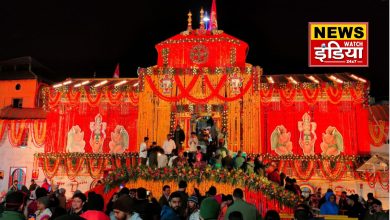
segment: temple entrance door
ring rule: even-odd
[[[189,148],[188,144],[188,140],[192,132],[196,132],[199,140],[202,135],[202,131],[205,129],[209,130],[211,136],[214,141],[217,141],[218,135],[222,127],[222,114],[217,111],[212,112],[197,112],[189,113],[191,112],[176,113],[175,122],[175,128],[178,123],[185,132],[185,142],[183,145],[183,149],[187,149]]]
[[[18,188],[21,189],[21,186],[26,185],[26,167],[11,167],[10,170],[9,183],[9,187],[13,184],[14,180],[18,180]]]

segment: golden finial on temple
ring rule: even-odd
[[[201,8],[200,13],[200,29],[203,30],[205,29],[204,24],[204,12],[203,8]]]
[[[192,29],[192,15],[191,11],[189,11],[188,16],[188,21],[187,19],[188,23],[187,31],[191,31]]]

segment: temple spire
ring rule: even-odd
[[[218,29],[217,14],[216,4],[216,0],[212,0],[211,14],[210,23],[210,30],[216,30]]]
[[[187,31],[192,31],[192,15],[191,11],[189,11],[188,16],[188,21],[187,19],[188,22]]]
[[[204,12],[203,8],[201,8],[200,13],[200,29],[203,30],[205,29],[204,22]]]

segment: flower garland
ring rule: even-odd
[[[279,91],[280,97],[283,103],[287,106],[291,106],[294,102],[297,91],[291,83],[288,83],[285,88],[279,88]]]
[[[377,124],[373,122],[369,122],[368,124],[370,140],[372,145],[377,147],[382,146],[386,139],[385,133],[386,124],[384,121],[380,120]]]
[[[317,101],[317,99],[320,93],[320,89],[319,87],[311,88],[307,87],[306,89],[302,84],[301,87],[301,91],[304,98],[306,102],[310,105],[314,105]]]
[[[294,169],[296,174],[298,178],[304,181],[311,179],[311,178],[314,174],[314,170],[316,162],[317,161],[307,161],[307,166],[306,170],[303,170],[302,161],[295,160],[293,161],[294,167]]]
[[[48,103],[50,107],[54,107],[57,106],[61,99],[62,94],[63,93],[57,90],[51,89],[46,90],[49,92],[48,97]]]
[[[21,145],[23,140],[22,141],[24,133],[25,135],[26,129],[25,131],[27,124],[27,120],[12,120],[10,123],[9,135],[9,140],[12,146],[17,147]],[[19,124],[18,128],[17,125],[17,124]]]
[[[8,124],[8,121],[6,120],[0,120],[0,140],[1,140],[4,134],[6,128]]]
[[[137,93],[133,91],[130,91],[130,89],[127,93],[130,101],[133,106],[137,106],[139,102],[139,97]]]
[[[354,102],[357,103],[362,103],[364,100],[364,86],[361,84],[359,84],[355,87],[351,86],[350,88],[349,86],[349,89],[351,96],[352,97]]]
[[[328,100],[333,104],[338,104],[341,100],[343,93],[343,89],[341,84],[337,84],[335,87],[331,86],[326,86],[325,90],[328,97]]]
[[[47,124],[45,120],[34,120],[32,126],[32,139],[34,143],[37,147],[43,147],[44,143],[45,145],[46,132]]]
[[[267,104],[272,101],[271,100],[273,95],[274,90],[273,85],[269,85],[271,86],[268,88],[261,88],[259,92],[260,92],[261,102],[263,103],[267,103]]]
[[[276,200],[280,203],[289,207],[294,207],[297,203],[299,199],[297,195],[288,191],[264,177],[259,176],[254,174],[250,175],[245,174],[242,170],[234,170],[230,171],[223,169],[214,170],[209,166],[202,169],[187,167],[161,168],[153,169],[149,167],[139,166],[131,169],[123,168],[118,169],[109,175],[106,182],[106,191],[116,187],[120,184],[124,184],[130,182],[135,182],[141,179],[151,183],[154,181],[165,182],[185,180],[190,183],[196,182],[197,183],[207,183],[211,181],[222,184],[227,184],[236,187],[246,188],[251,191],[260,192],[267,196],[267,198]]]
[[[43,157],[43,170],[45,174],[46,177],[50,179],[52,179],[57,173],[59,167],[60,161],[61,160],[57,159],[54,160],[53,169],[50,170],[48,166],[49,163],[47,155],[46,157]]]
[[[72,104],[73,105],[77,103],[75,102],[79,102],[81,96],[81,92],[79,91],[75,91],[74,93],[74,89],[70,88],[68,92],[66,94],[68,100],[70,104]]]
[[[98,179],[101,175],[106,163],[106,159],[102,158],[95,159],[91,158],[88,158],[87,161],[88,169],[90,174],[93,179]],[[97,164],[96,169],[93,164],[97,159]]]
[[[65,170],[67,175],[70,180],[74,180],[77,175],[81,169],[83,164],[84,164],[84,159],[72,158],[64,158],[65,162]],[[75,165],[72,165],[73,161],[75,161]]]
[[[114,106],[116,106],[120,104],[121,103],[121,99],[123,95],[122,92],[116,92],[116,95],[114,95],[113,91],[108,89],[106,89],[106,93],[105,91],[106,97],[107,97],[110,104]]]
[[[93,94],[90,92],[86,91],[85,94],[88,101],[88,104],[92,107],[97,107],[97,106],[100,102],[102,97],[102,93],[100,92],[95,93],[97,94]]]
[[[338,181],[341,179],[345,172],[346,168],[344,163],[336,161],[332,161],[336,164],[334,168],[331,168],[331,161],[327,160],[322,160],[321,162],[322,164],[321,169],[324,177],[331,181]]]

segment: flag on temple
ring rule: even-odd
[[[113,75],[113,78],[119,78],[120,73],[119,64],[117,64],[116,68]]]

